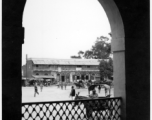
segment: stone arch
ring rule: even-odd
[[[110,24],[112,36],[112,46],[113,58],[114,78],[114,96],[116,97],[121,96],[123,100],[122,105],[123,107],[122,112],[122,118],[125,119],[126,117],[126,86],[125,69],[125,36],[124,25],[122,19],[122,18],[118,9],[114,1],[115,0],[98,0],[100,4],[101,4],[104,9],[106,13]]]
[[[150,27],[149,2],[148,0],[143,1],[131,0],[124,1],[116,0],[99,0],[107,14],[111,26],[112,34],[112,49],[114,53],[114,73],[115,89],[118,93],[115,92],[115,96],[119,96],[123,98],[122,103],[122,109],[121,113],[126,115],[127,110],[127,119],[125,115],[122,115],[122,120],[133,120],[137,118],[141,120],[145,119],[148,120],[150,115],[150,100],[148,100],[150,97],[149,93],[150,87],[150,80],[149,76],[150,64],[149,46],[150,42],[150,35],[149,31]],[[24,41],[24,29],[22,26],[22,16],[24,7],[26,0],[10,0],[3,0],[2,15],[3,13],[2,20],[2,66],[3,75],[2,78],[2,92],[3,90],[2,99],[3,105],[2,109],[3,113],[3,119],[8,119],[13,118],[17,120],[21,119],[21,95],[22,95],[19,81],[21,78],[21,57],[22,45]],[[120,15],[119,10],[122,13],[123,23]],[[126,76],[128,80],[126,84],[125,76]],[[143,88],[144,92],[140,92],[141,88]],[[124,53],[125,51],[126,46],[126,59]],[[132,84],[137,84],[136,86],[132,87]],[[124,32],[123,22],[125,27],[125,31]],[[11,89],[11,95],[8,89]],[[127,90],[127,99],[125,96]],[[8,109],[12,108],[13,112]],[[138,58],[138,62],[134,60]],[[120,82],[117,87],[117,82]],[[147,73],[144,71],[148,69]],[[123,63],[126,62],[127,66]],[[125,72],[125,66],[126,68],[126,75]],[[126,105],[126,100],[127,102],[127,108]],[[124,48],[124,43],[126,44]],[[126,42],[124,39],[125,36]],[[133,46],[136,45],[136,48]],[[120,89],[121,92],[118,91]],[[128,42],[133,41],[130,43]]]
[[[122,41],[120,40],[121,41],[117,41],[117,38],[124,38],[125,36],[124,31],[124,27],[122,19],[119,11],[114,1],[112,0],[98,0],[100,4],[101,4],[105,11],[107,15],[111,28],[112,35],[112,39],[116,39],[115,42],[116,40],[115,44],[117,44]],[[123,42],[124,44],[124,39]],[[124,47],[123,45],[122,47]]]

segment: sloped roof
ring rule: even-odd
[[[97,59],[53,59],[39,58],[30,58],[27,60],[32,60],[33,62],[33,64],[37,64],[41,65],[39,64],[44,65],[44,64],[47,65],[99,65],[99,60]]]

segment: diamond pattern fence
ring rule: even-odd
[[[26,103],[22,103],[22,120],[121,120],[121,98],[117,97],[118,98],[105,98],[93,99],[79,100],[61,101],[42,102]]]

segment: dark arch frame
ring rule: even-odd
[[[118,72],[119,84],[116,88],[121,89],[126,89],[123,91],[119,91],[118,95],[120,95],[123,99],[122,104],[122,119],[133,120],[137,119],[140,120],[149,120],[150,118],[150,57],[150,17],[149,12],[150,4],[149,0],[140,1],[136,0],[129,0],[125,1],[115,0],[107,0],[112,3],[112,2],[116,4],[122,18],[124,26],[125,32],[124,30],[125,36],[119,37],[114,37],[113,41],[124,41],[121,39],[125,39],[125,55],[121,53],[124,51],[124,50],[120,49],[116,49],[112,48],[114,52],[115,50],[116,61],[121,60],[117,62],[114,69],[118,70],[117,66],[125,61],[125,66],[126,67],[122,66],[123,72]],[[3,0],[2,3],[2,119],[5,120],[11,119],[20,120],[21,118],[21,95],[22,97],[21,88],[21,62],[22,46],[24,38],[24,29],[22,26],[22,16],[26,0]],[[117,42],[121,44],[116,44],[114,45],[124,48],[120,45],[124,42]],[[103,4],[111,4],[104,1],[105,0],[101,1],[103,6]],[[124,60],[119,57],[124,55]],[[114,76],[114,79],[117,80],[117,76]],[[118,21],[114,19],[114,23]],[[119,23],[118,26],[114,26],[117,28],[119,27]],[[126,79],[124,84],[124,78]],[[125,72],[124,76],[122,74]],[[126,85],[124,86],[120,85]]]

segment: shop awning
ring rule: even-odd
[[[35,78],[41,78],[39,79],[48,78],[54,78],[54,76],[42,76],[38,75],[36,76],[32,76]]]
[[[22,80],[34,80],[34,78],[30,78],[22,77]]]

